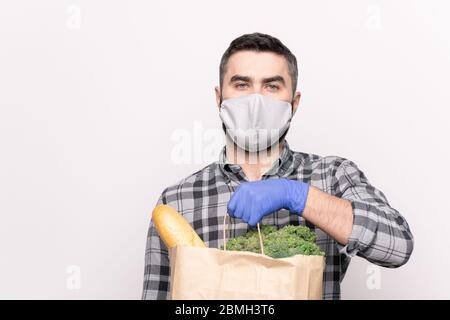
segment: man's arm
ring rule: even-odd
[[[167,247],[162,241],[158,234],[153,222],[153,219],[151,219],[147,237],[145,256],[145,263],[143,288],[142,299],[147,300],[163,300],[168,299],[168,295],[170,283],[170,267]],[[164,191],[156,205],[163,204]]]
[[[353,216],[352,207],[350,201],[336,197],[322,191],[316,187],[310,186],[307,199],[306,205],[302,215],[304,218],[321,229],[341,244],[345,245],[347,244],[352,230],[353,220]]]
[[[265,179],[260,181],[244,182],[237,187],[227,206],[228,213],[233,217],[244,220],[251,226],[255,226],[266,215],[283,208],[287,209],[293,213],[301,215],[327,233],[336,240],[340,253],[350,256],[358,255],[376,264],[387,267],[399,267],[407,262],[413,250],[413,236],[405,219],[393,208],[389,204],[383,193],[371,185],[363,173],[353,162],[344,159],[337,167],[333,168],[330,177],[331,191],[329,195],[302,181],[286,179]]]
[[[386,198],[382,192],[370,184],[363,172],[359,170],[355,163],[346,159],[337,169],[332,179],[332,189],[336,196],[328,194],[314,187],[310,187],[309,193],[303,217],[311,222],[335,239],[341,252],[350,256],[358,255],[377,265],[394,268],[403,265],[408,261],[413,249],[413,236],[406,221],[399,212],[390,206]]]

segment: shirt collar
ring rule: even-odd
[[[284,140],[281,152],[277,160],[273,164],[271,168],[262,176],[262,180],[268,178],[272,176],[284,177],[288,175],[293,171],[294,167],[294,159],[293,152],[290,148],[287,140]],[[237,182],[245,181],[245,175],[242,170],[242,168],[239,164],[235,164],[228,162],[226,155],[226,146],[224,146],[221,151],[219,156],[219,160],[218,164],[223,174],[230,180]]]

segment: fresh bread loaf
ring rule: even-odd
[[[205,243],[201,239],[184,217],[174,209],[168,205],[160,204],[154,208],[152,215],[152,219],[160,237],[169,249],[170,248],[181,245],[200,247],[206,247]]]

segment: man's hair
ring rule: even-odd
[[[226,71],[228,61],[231,55],[239,51],[272,52],[284,56],[287,62],[292,84],[293,94],[296,91],[298,78],[298,70],[296,57],[291,52],[281,41],[276,38],[266,34],[258,33],[254,33],[250,34],[245,34],[233,40],[223,55],[220,64],[219,76],[220,78],[220,86],[222,89],[224,75]]]

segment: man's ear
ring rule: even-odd
[[[216,102],[218,108],[220,109],[221,99],[221,91],[219,86],[215,86],[215,90]]]
[[[293,115],[295,114],[298,108],[300,99],[301,97],[301,93],[300,91],[296,91],[292,102],[293,110]]]

